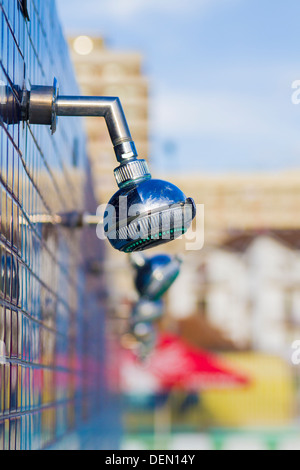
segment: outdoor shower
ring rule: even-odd
[[[119,166],[114,169],[114,175],[119,188],[109,201],[103,220],[104,232],[112,246],[118,250],[126,252],[140,251],[170,241],[185,233],[190,226],[196,212],[194,200],[186,197],[181,190],[174,185],[165,181],[151,178],[147,163],[144,159],[139,159],[119,98],[115,97],[103,97],[59,96],[57,83],[55,79],[53,86],[32,86],[30,91],[24,90],[18,90],[21,106],[17,107],[12,91],[5,86],[5,93],[1,92],[0,113],[4,122],[9,123],[20,121],[27,121],[31,124],[50,125],[53,134],[56,130],[57,116],[97,116],[104,117]]]

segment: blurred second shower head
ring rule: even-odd
[[[166,254],[160,254],[150,257],[146,257],[139,253],[133,253],[130,258],[131,262],[135,269],[134,283],[137,290],[141,297],[156,300],[163,296],[164,293],[168,290],[179,274],[182,261],[180,257]]]

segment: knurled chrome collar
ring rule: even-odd
[[[124,163],[115,169],[114,170],[114,175],[117,183],[119,187],[126,185],[141,179],[145,179],[152,178],[146,160],[142,159],[137,159]]]

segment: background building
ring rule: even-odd
[[[254,332],[247,322],[257,317],[253,310],[260,292],[265,292],[265,296],[270,298],[267,288],[261,281],[265,275],[274,278],[273,286],[279,296],[275,301],[276,308],[268,304],[263,307],[267,315],[276,316],[275,309],[288,306],[289,300],[280,300],[279,290],[283,288],[288,292],[297,287],[297,265],[299,232],[299,220],[297,215],[300,192],[300,174],[296,171],[278,174],[206,176],[175,178],[175,183],[192,194],[197,203],[204,203],[204,244],[202,251],[184,251],[187,242],[184,238],[169,245],[168,249],[183,251],[185,261],[181,275],[169,292],[168,297],[170,314],[180,317],[204,309],[206,315],[215,323],[214,313],[209,313],[212,308],[223,308],[225,317],[219,319],[219,327],[229,330],[229,324],[244,328],[244,333],[232,334],[231,339],[235,336],[236,340],[249,342],[253,345],[251,337],[255,338],[260,326]],[[224,298],[214,299],[210,289],[213,283],[220,293],[231,284],[227,304]],[[180,310],[180,292],[185,292],[188,288],[188,304]],[[277,328],[283,332],[288,326],[286,315],[281,314],[282,324]],[[195,232],[201,231],[203,226],[196,225]],[[244,295],[243,308],[240,302],[240,295]],[[248,336],[246,341],[244,335],[246,331]],[[274,343],[279,344],[274,335]],[[299,333],[296,328],[295,335]]]

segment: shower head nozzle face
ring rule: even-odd
[[[112,246],[120,251],[130,252],[143,250],[166,243],[177,238],[187,231],[191,224],[196,212],[194,202],[191,198],[187,198],[181,190],[174,185],[165,181],[152,179],[147,179],[137,184],[133,184],[129,186],[121,188],[109,201],[104,218],[104,231]]]

